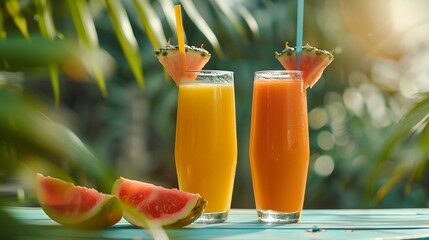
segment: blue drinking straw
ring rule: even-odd
[[[298,70],[300,70],[301,64],[302,41],[303,35],[303,26],[304,6],[304,0],[298,0],[297,11],[297,26],[296,45],[296,51],[297,55],[296,68]]]

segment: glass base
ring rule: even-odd
[[[225,221],[228,217],[229,211],[227,211],[225,212],[206,213],[204,213],[194,222],[197,223],[220,223]]]
[[[302,211],[293,212],[289,213],[275,211],[269,210],[263,210],[257,209],[257,214],[260,221],[270,223],[297,223],[301,217]]]

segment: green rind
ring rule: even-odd
[[[114,196],[106,195],[106,198],[101,201],[98,205],[102,207],[93,215],[89,215],[84,219],[76,219],[72,222],[64,219],[59,218],[57,214],[53,213],[49,207],[49,206],[42,205],[42,208],[49,217],[53,220],[67,227],[75,229],[101,229],[106,228],[112,226],[118,222],[122,217],[122,208],[118,199]]]
[[[190,224],[199,218],[202,214],[204,210],[207,205],[207,201],[204,198],[200,197],[199,197],[191,212],[184,218],[179,220],[176,222],[172,224],[164,226],[167,228],[180,228],[186,226]]]

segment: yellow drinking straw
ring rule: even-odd
[[[178,41],[179,51],[179,60],[181,75],[182,77],[185,70],[186,62],[185,48],[184,37],[184,33],[182,19],[181,9],[181,5],[179,5],[181,4],[175,5],[176,27]]]

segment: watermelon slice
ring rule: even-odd
[[[47,176],[41,174],[37,174],[37,192],[39,203],[46,214],[53,220],[67,227],[82,229],[99,229],[111,226],[118,222],[122,217],[122,209],[118,200],[115,196],[101,193],[93,189],[74,185],[74,184],[55,178]]]
[[[145,222],[141,219],[147,219],[161,226],[168,227],[183,227],[193,222],[201,215],[208,202],[198,194],[194,194],[173,189],[168,189],[151,184],[128,179],[121,177],[113,185],[112,193],[117,196],[123,206],[124,214],[124,218],[133,225],[140,227],[147,227]]]
[[[303,71],[303,76],[305,87],[311,87],[318,81],[326,67],[332,62],[334,58],[332,53],[325,50],[321,50],[306,44],[302,49],[300,70]],[[276,52],[276,57],[286,70],[296,70],[296,63],[297,59],[296,48],[289,47],[287,42],[285,48],[280,53]]]
[[[180,81],[181,76],[179,52],[179,47],[177,46],[169,45],[165,47],[155,51],[156,56],[160,62],[170,75],[178,86]],[[189,46],[185,45],[186,57],[186,62],[185,71],[201,70],[210,59],[211,55],[208,51],[202,48],[198,48],[193,46]],[[183,77],[189,79],[195,79],[197,75],[194,73],[187,73],[185,72]]]

